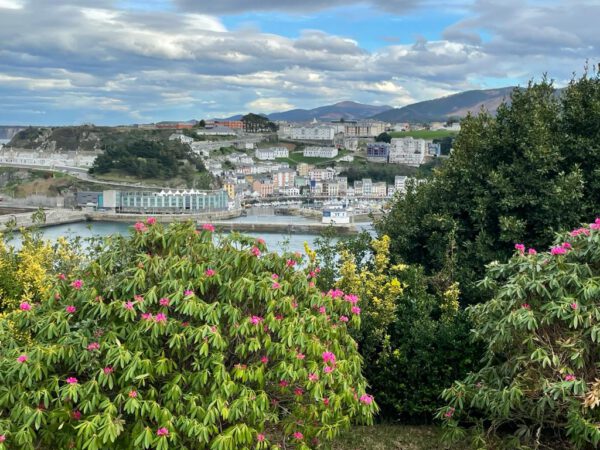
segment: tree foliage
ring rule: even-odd
[[[361,358],[347,328],[359,326],[360,316],[352,313],[350,304],[332,295],[322,295],[309,281],[304,270],[296,270],[302,256],[267,253],[263,241],[235,234],[215,240],[210,224],[197,233],[193,223],[172,224],[167,230],[150,218],[147,223],[137,223],[131,236],[108,237],[89,262],[58,276],[46,294],[21,302],[18,308],[0,319],[0,448],[54,448],[109,449],[154,448],[266,449],[278,443],[286,448],[315,449],[357,420],[369,422],[377,408],[361,374]]]
[[[544,79],[523,89],[514,89],[510,103],[499,106],[496,118],[484,113],[464,119],[450,158],[427,183],[412,188],[396,202],[378,228],[392,238],[392,253],[401,261],[422,265],[430,275],[446,269],[460,284],[467,302],[482,300],[482,292],[474,285],[483,275],[485,264],[495,260],[504,260],[510,256],[513,241],[526,241],[537,246],[546,246],[551,243],[556,231],[576,224],[593,212],[597,212],[600,201],[600,185],[598,181],[598,164],[600,156],[600,79],[598,73],[573,80],[558,97],[551,81]]]
[[[482,283],[495,294],[492,300],[469,308],[468,312],[475,325],[474,335],[486,348],[483,367],[445,391],[443,396],[448,403],[438,414],[445,423],[450,437],[462,436],[458,423],[477,423],[487,436],[508,432],[514,435],[510,448],[523,444],[537,447],[541,444],[549,444],[551,448],[559,448],[562,440],[568,440],[579,448],[596,447],[600,444],[600,431],[597,424],[600,419],[600,357],[599,350],[600,334],[598,298],[600,290],[600,218],[594,224],[558,236],[550,252],[526,251],[524,245],[517,243],[515,255],[505,264],[492,263]]]

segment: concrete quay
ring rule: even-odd
[[[87,220],[86,215],[83,211],[79,211],[67,209],[51,209],[49,210],[44,210],[46,217],[45,223],[38,224],[34,223],[32,216],[36,210],[11,214],[0,215],[0,231],[4,231],[7,229],[7,225],[11,225],[18,229],[23,227],[28,228],[35,226],[44,227],[63,224],[81,222]]]

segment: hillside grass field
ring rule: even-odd
[[[408,137],[412,137],[416,139],[441,139],[447,137],[456,137],[459,133],[455,131],[445,130],[413,130],[415,131],[399,132],[390,132],[389,134],[394,138]]]

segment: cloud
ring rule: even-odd
[[[316,29],[298,31],[293,37],[260,31],[260,27],[228,29],[227,20],[210,14],[246,9],[259,10],[311,11],[354,3],[395,10],[394,14],[411,14],[412,8],[440,6],[439,0],[411,1],[277,1],[254,2],[235,0],[200,2],[187,3],[183,0],[173,0],[181,9],[155,9],[139,6],[125,7],[126,2],[107,0],[0,0],[0,105],[0,122],[35,121],[25,111],[47,111],[43,119],[77,124],[87,117],[105,123],[226,116],[251,110],[269,112],[295,107],[308,108],[349,99],[369,103],[401,105],[469,89],[526,82],[530,77],[547,72],[559,79],[567,79],[572,71],[582,67],[586,59],[600,60],[600,39],[595,18],[600,17],[600,3],[590,0],[503,0],[457,0],[445,3],[447,8],[462,8],[462,14],[435,39],[415,38],[412,43],[402,44],[393,38],[378,48],[365,48],[360,39],[353,39]]]

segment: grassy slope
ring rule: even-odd
[[[411,137],[421,139],[441,139],[445,137],[457,137],[458,132],[447,130],[436,130],[434,131],[430,130],[414,130],[416,131],[400,132],[392,132],[388,133],[394,138],[407,137]]]
[[[470,448],[467,443],[461,444],[445,445],[440,442],[441,430],[434,426],[418,426],[398,425],[381,424],[370,427],[361,426],[353,428],[334,443],[333,450],[451,450],[465,450]]]

